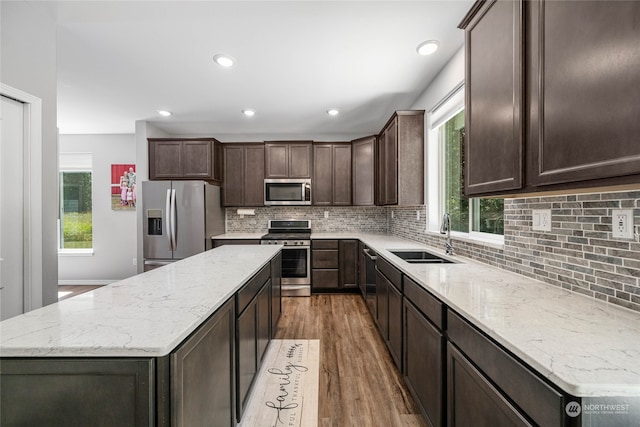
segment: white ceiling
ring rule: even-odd
[[[223,141],[301,136],[307,139],[356,137],[376,133],[395,109],[408,109],[451,57],[463,45],[463,32],[456,27],[474,1],[326,1],[79,1],[38,3],[53,13],[58,23],[58,123],[61,133],[134,133],[136,120],[148,120],[169,133],[216,136]],[[418,56],[415,50],[419,42],[432,39],[440,41],[440,49],[432,56]],[[234,56],[237,62],[230,70],[222,68],[211,60],[217,52]],[[326,109],[338,107],[342,114],[334,118],[327,116]],[[256,115],[249,119],[240,113],[245,108],[256,109]],[[162,118],[156,113],[160,108],[174,112],[170,118]]]

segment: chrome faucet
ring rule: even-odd
[[[443,217],[441,226],[440,231],[441,234],[446,234],[445,251],[446,255],[452,255],[454,251],[451,242],[450,232],[451,230],[451,219],[449,213],[445,213]]]

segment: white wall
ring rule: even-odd
[[[147,138],[167,138],[173,136],[145,121],[136,121],[135,145],[137,164],[136,162],[137,178],[137,183],[148,180],[148,145]],[[137,250],[136,254],[138,267],[136,271],[143,272],[143,227],[137,227]],[[136,218],[136,224],[142,224],[143,214],[141,209],[137,209]],[[140,201],[142,197],[142,187],[137,186],[137,195]]]
[[[459,84],[464,81],[465,75],[465,67],[464,44],[452,57],[450,60],[413,104],[410,109],[423,109],[428,112],[434,108],[437,104]]]
[[[63,254],[58,257],[58,274],[59,284],[105,284],[137,274],[137,269],[132,260],[136,257],[136,211],[111,210],[111,164],[136,164],[135,135],[60,135],[59,147],[60,153],[91,153],[93,161],[92,184],[92,193],[93,239],[94,251],[93,256],[76,256]]]
[[[53,18],[44,13],[42,9],[24,1],[1,1],[0,6],[1,55],[0,74],[0,82],[42,99],[42,198],[40,206],[42,210],[42,278],[42,291],[33,296],[34,306],[46,305],[57,301],[57,278],[58,274],[57,253],[57,121],[56,106],[57,102],[56,67],[56,27]]]

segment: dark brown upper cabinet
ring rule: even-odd
[[[312,142],[265,142],[265,178],[311,178],[312,174]]]
[[[214,181],[218,183],[222,181],[222,150],[218,141],[212,138],[194,139],[166,139],[152,138],[148,140],[149,156],[149,180],[178,180],[182,179]]]
[[[352,141],[352,195],[353,205],[358,206],[370,206],[375,204],[375,148],[376,136],[369,136]]]
[[[640,170],[640,54],[640,5],[637,1],[592,2],[577,2],[527,1],[527,87],[530,99],[529,159],[530,163],[529,178],[531,185],[537,186],[627,176],[619,180],[610,180],[612,184],[638,181]]]
[[[523,128],[522,123],[522,49],[523,38],[522,31],[523,14],[521,1],[493,1],[475,3],[472,14],[462,25],[465,31],[466,69],[466,97],[464,153],[465,157],[464,178],[466,196],[517,189],[522,187]]]
[[[636,141],[640,130],[640,72],[640,55],[634,54],[640,44],[640,5],[632,1],[607,2],[505,1],[477,1],[459,26],[465,29],[466,51],[466,104],[465,191],[467,196],[494,195],[510,195],[548,191],[567,192],[574,190],[637,184],[640,173],[640,144]]]
[[[346,206],[351,205],[351,186],[352,148],[350,143],[313,143],[313,190],[312,194],[313,200],[313,205],[320,206]]]
[[[224,156],[224,183],[222,191],[222,202],[223,206],[231,206],[235,207],[248,206],[264,206],[264,164],[265,166],[264,144],[235,143],[233,144],[223,144]]]
[[[377,137],[376,186],[376,205],[418,205],[424,203],[424,110],[396,111]]]

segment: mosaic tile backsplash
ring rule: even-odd
[[[601,300],[640,312],[640,243],[635,239],[612,238],[612,209],[634,209],[636,227],[640,226],[640,191],[632,191],[510,199],[505,199],[505,231],[504,246],[453,237],[453,243],[456,253],[491,265]],[[439,248],[444,248],[444,237],[438,233],[426,232],[427,217],[422,214],[420,220],[416,220],[416,209],[425,214],[425,206],[387,207],[272,207],[255,209],[255,216],[240,217],[235,209],[227,208],[227,232],[267,232],[268,219],[282,218],[311,219],[313,230],[317,232],[348,232],[389,233]],[[552,232],[540,232],[532,230],[532,209],[552,209]]]
[[[632,191],[513,199],[505,199],[505,237],[504,246],[480,243],[466,239],[453,239],[453,246],[458,254],[566,289],[640,312],[640,244],[637,239],[612,238],[612,209],[634,209],[636,228],[640,223],[640,191]],[[425,232],[426,219],[416,220],[416,210],[425,211],[424,206],[393,208],[394,218],[389,218],[389,233],[440,248],[444,246],[444,237],[437,233]],[[532,209],[552,209],[552,232],[541,232],[532,230]]]
[[[304,219],[311,220],[312,230],[316,232],[351,232],[386,233],[388,229],[387,218],[387,210],[383,207],[310,207],[274,207],[255,208],[255,215],[241,217],[235,208],[226,208],[226,229],[227,233],[240,232],[267,232],[268,221],[274,219]],[[324,218],[326,211],[328,218]]]

